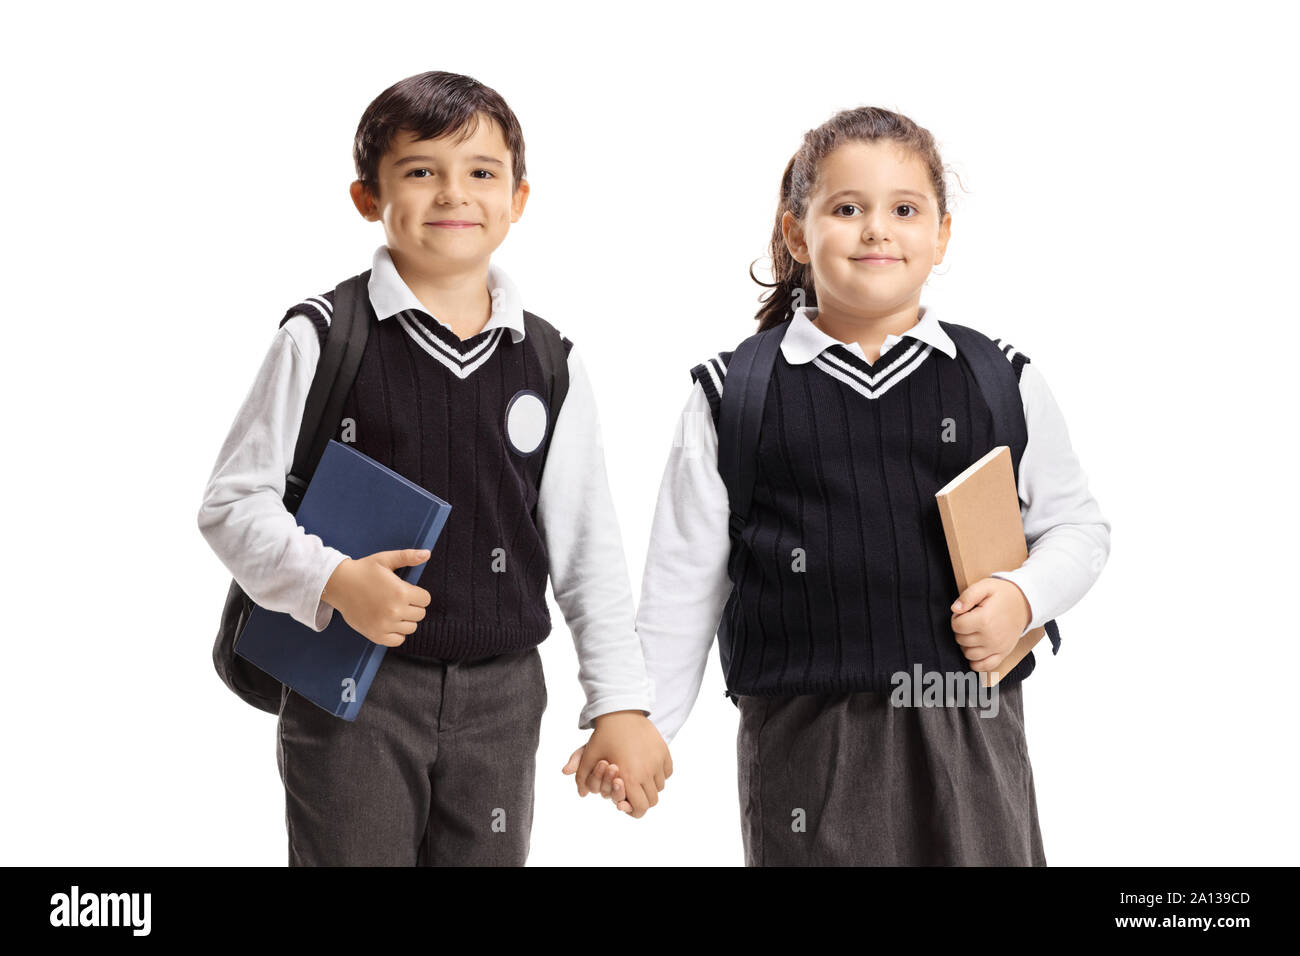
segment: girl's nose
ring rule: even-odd
[[[888,237],[887,219],[876,214],[864,215],[862,222],[863,226],[862,237],[864,241],[878,241]]]

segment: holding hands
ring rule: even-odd
[[[579,796],[596,793],[614,801],[617,809],[639,818],[658,802],[658,793],[664,789],[666,779],[672,775],[672,761],[667,744],[653,723],[639,710],[613,712],[595,717],[593,731],[587,743],[575,751],[561,771],[567,775],[574,774]]]

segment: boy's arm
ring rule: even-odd
[[[218,455],[198,513],[198,526],[205,539],[248,596],[267,610],[288,612],[295,620],[320,632],[329,624],[334,609],[320,599],[327,580],[347,555],[323,544],[319,536],[307,534],[283,505],[286,477],[290,469],[308,392],[320,352],[319,339],[310,319],[296,314],[280,327]]]
[[[1088,489],[1087,478],[1071,446],[1064,417],[1036,364],[1029,362],[1022,367],[1020,386],[1029,438],[1020,464],[1019,493],[1029,556],[1021,568],[990,575],[1016,583],[1029,602],[1032,617],[1023,634],[1054,619],[1076,604],[1098,579],[1110,551],[1110,526]]]
[[[717,433],[705,393],[697,381],[683,410],[663,476],[651,532],[636,625],[656,694],[656,709],[651,719],[669,744],[685,721],[698,696],[709,654],[731,586],[727,570],[729,554],[729,497],[717,467]]]
[[[554,427],[538,494],[537,521],[547,548],[552,591],[571,631],[579,661],[579,679],[588,700],[579,717],[579,729],[590,729],[597,716],[621,710],[651,711],[654,701],[653,686],[647,675],[635,629],[632,596],[621,535],[608,484],[598,418],[589,379],[573,345],[568,356],[570,386]]]

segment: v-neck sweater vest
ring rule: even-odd
[[[512,400],[528,390],[545,397],[548,385],[534,346],[525,339],[514,342],[508,328],[496,327],[462,341],[428,314],[409,309],[380,321],[370,310],[371,329],[354,384],[346,397],[336,440],[344,442],[449,502],[453,508],[417,584],[432,595],[425,617],[393,652],[441,660],[471,660],[533,647],[550,635],[551,623],[545,597],[548,568],[547,548],[535,518],[539,484],[551,428],[540,446],[523,454],[508,438],[505,420]],[[334,300],[332,291],[290,308],[280,324],[297,312],[311,317],[324,350]],[[572,342],[562,338],[566,358]]]
[[[934,493],[995,446],[993,417],[967,365],[924,342],[905,337],[870,364],[843,345],[832,346],[808,363],[791,364],[778,352],[764,408],[752,505],[739,547],[743,548],[719,630],[720,654],[729,694],[764,696],[893,690],[893,674],[915,670],[965,674],[971,671],[951,628],[951,605],[959,596]],[[691,370],[707,396],[717,425],[729,351]],[[1002,679],[1010,685],[1026,677],[1035,665],[1031,654]],[[1016,376],[1027,358],[1017,353]]]

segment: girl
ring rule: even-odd
[[[994,671],[1023,634],[1065,612],[1093,585],[1109,552],[1109,530],[1070,446],[1065,423],[1036,365],[1014,347],[993,340],[1015,370],[1028,434],[1017,477],[1030,558],[958,593],[935,499],[936,491],[996,445],[992,411],[953,338],[919,297],[932,267],[943,260],[951,228],[941,159],[931,134],[905,117],[879,108],[841,112],[807,135],[784,171],[771,245],[775,283],[758,312],[759,330],[780,335],[762,405],[751,500],[728,533],[733,508],[718,468],[719,422],[731,351],[698,365],[659,495],[637,621],[657,700],[651,719],[670,742],[693,706],[716,631],[729,695],[739,706],[738,769],[746,865],[1045,865],[1023,723],[1020,682],[1034,667],[1032,654],[1007,674],[979,706],[916,706],[912,694],[892,694],[900,678]]]

